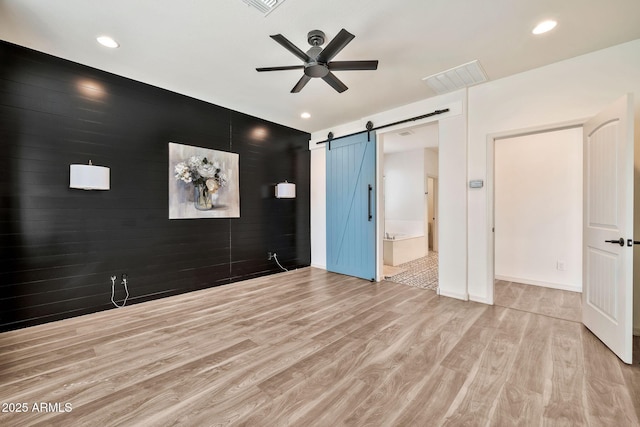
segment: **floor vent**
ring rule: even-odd
[[[422,79],[427,84],[438,94],[442,94],[488,81],[487,77],[478,60],[475,60],[468,63],[450,69],[443,72],[426,77]]]
[[[286,0],[241,0],[246,4],[253,7],[258,10],[266,16],[270,13],[277,7]]]

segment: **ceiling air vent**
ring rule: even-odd
[[[478,60],[475,60],[468,63],[450,69],[443,72],[426,77],[422,79],[438,94],[442,94],[463,88],[472,86],[487,81],[487,77]]]
[[[402,136],[406,136],[413,135],[414,132],[410,130],[406,130],[398,132],[398,135]]]
[[[246,5],[252,6],[258,10],[266,16],[277,7],[286,0],[242,0]]]

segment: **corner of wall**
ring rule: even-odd
[[[324,149],[315,149],[311,151],[311,158],[310,201],[311,205],[310,212],[311,234],[311,265],[319,268],[326,269],[326,153]]]
[[[475,295],[469,294],[469,301],[471,301],[485,304],[492,305],[493,305],[493,301],[488,298],[484,296]]]
[[[441,296],[443,296],[456,299],[465,301],[469,301],[471,299],[470,298],[468,293],[464,293],[452,292],[440,289],[438,293]]]

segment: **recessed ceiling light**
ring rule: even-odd
[[[552,20],[547,20],[538,24],[532,31],[533,34],[537,35],[545,33],[551,30],[556,27],[557,23],[556,21]]]
[[[306,112],[302,112],[304,113],[301,113],[300,117],[304,119],[307,119],[311,117],[310,113]]]
[[[97,41],[102,45],[106,47],[112,48],[116,48],[120,45],[112,38],[108,36],[99,36],[98,38],[97,36]]]

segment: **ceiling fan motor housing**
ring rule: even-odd
[[[330,72],[326,64],[315,62],[317,61],[312,61],[305,64],[304,74],[310,77],[319,77],[321,78],[325,76]]]
[[[307,54],[311,60],[305,63],[304,74],[310,77],[319,77],[321,78],[325,76],[329,73],[329,69],[325,63],[319,62],[318,63],[317,58],[322,51],[322,48],[318,46],[312,46],[307,52]]]
[[[323,31],[319,30],[313,30],[308,33],[308,43],[312,46],[319,46],[323,44],[324,44],[325,38],[325,34]]]

